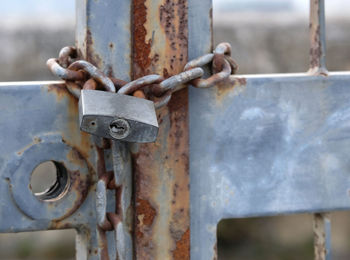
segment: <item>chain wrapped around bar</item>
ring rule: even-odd
[[[127,95],[132,95],[143,98],[147,97],[154,102],[156,110],[168,104],[171,98],[173,92],[177,91],[189,84],[198,88],[209,88],[223,81],[236,72],[238,67],[236,63],[231,57],[231,47],[229,43],[220,43],[215,49],[213,53],[204,55],[187,63],[184,68],[183,72],[165,79],[161,76],[155,74],[142,77],[130,82],[107,76],[95,66],[88,62],[83,60],[77,60],[77,52],[76,48],[71,46],[65,47],[60,51],[58,59],[52,58],[47,61],[47,65],[53,74],[65,81],[67,90],[75,97],[79,99],[81,89],[102,90]],[[107,212],[107,190],[110,189],[116,190],[117,188],[113,183],[114,181],[111,173],[106,172],[104,165],[98,174],[98,180],[96,190],[96,203],[97,221],[99,228],[103,231],[113,230],[120,218],[117,213]],[[103,153],[104,149],[108,149],[112,146],[109,140],[97,137],[94,137],[97,150]],[[202,67],[209,65],[211,63],[213,75],[204,79],[204,71]]]
[[[237,71],[238,67],[236,62],[231,57],[231,47],[229,43],[224,42],[217,45],[213,53],[206,54],[196,59],[189,61],[185,66],[183,72],[165,79],[159,75],[147,75],[137,79],[128,83],[122,80],[104,75],[100,70],[87,61],[81,60],[77,60],[77,55],[76,48],[71,46],[65,47],[60,51],[58,59],[52,58],[47,61],[47,65],[52,73],[66,82],[66,86],[70,93],[79,99],[81,89],[98,89],[130,95],[142,90],[146,97],[154,101],[156,110],[163,107],[170,101],[172,93],[179,90],[189,84],[198,88],[207,88],[212,87],[226,79]],[[204,74],[203,67],[211,64],[212,74],[209,78],[203,78]],[[143,97],[143,95],[135,95]]]

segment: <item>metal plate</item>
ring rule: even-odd
[[[0,131],[2,135],[0,151],[0,232],[18,232],[40,230],[76,228],[78,236],[77,251],[79,256],[87,256],[91,259],[98,259],[98,250],[101,239],[96,228],[95,194],[96,162],[96,153],[91,136],[80,131],[78,123],[78,101],[68,93],[62,82],[15,82],[13,83],[0,83]],[[37,164],[50,159],[63,165],[67,170],[70,183],[68,190],[56,199],[45,201],[38,199],[30,190],[29,184],[31,174]],[[109,199],[108,209],[114,210],[115,200]],[[112,245],[111,250],[116,247]]]
[[[231,77],[230,82],[212,89],[200,90],[192,89],[190,107],[190,152],[192,240],[196,259],[210,259],[214,252],[212,245],[216,238],[216,225],[222,218],[234,218],[304,212],[317,212],[350,209],[350,73],[334,73],[329,76],[309,76],[305,74],[292,74],[239,77]]]

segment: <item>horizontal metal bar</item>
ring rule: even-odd
[[[68,92],[63,82],[52,81],[48,82],[22,82],[0,83],[0,132],[2,136],[0,150],[0,233],[18,232],[54,229],[64,229],[73,228],[77,230],[77,250],[79,258],[85,256],[91,259],[99,259],[100,252],[99,248],[103,240],[97,227],[95,205],[95,178],[97,155],[93,141],[90,135],[80,132],[78,122],[78,100]],[[60,164],[66,173],[68,183],[65,189],[55,197],[45,201],[38,197],[31,191],[30,182],[32,172],[36,166],[45,161],[53,161]],[[107,209],[115,211],[115,199],[109,199]],[[115,198],[114,194],[109,194],[109,198]]]
[[[96,153],[91,147],[92,140],[89,135],[80,133],[78,122],[78,109],[77,100],[69,94],[62,82],[52,81],[46,82],[20,82],[0,83],[0,132],[2,136],[0,150],[0,199],[0,232],[14,232],[66,228],[77,228],[83,226],[95,225],[94,196],[89,190],[91,179],[91,170],[93,170]],[[62,163],[68,172],[71,189],[60,199],[49,201],[40,201],[31,191],[29,185],[32,171],[41,162],[50,160]],[[81,216],[77,218],[74,213]]]
[[[304,74],[232,76],[227,83],[214,88],[202,90],[190,88],[190,138],[191,214],[192,244],[202,259],[211,259],[205,255],[211,255],[213,251],[212,247],[216,240],[216,225],[222,218],[235,218],[308,212],[318,212],[350,209],[350,166],[349,162],[350,146],[350,72],[339,72],[324,76],[312,76]]]

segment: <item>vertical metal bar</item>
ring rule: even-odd
[[[137,145],[133,146],[134,172],[135,206],[134,246],[136,259],[189,259],[190,243],[189,190],[188,155],[188,90],[184,89],[174,94],[168,106],[158,111],[158,120],[160,128],[156,143]],[[137,78],[149,73],[157,73],[167,77],[182,71],[187,59],[187,0],[133,0],[133,77]]]
[[[326,50],[325,27],[325,11],[324,0],[310,0],[310,22],[309,26],[310,30],[310,66],[309,73],[316,75],[321,75],[319,74],[327,75],[328,73],[326,66]]]
[[[131,35],[130,30],[131,4],[129,1],[117,0],[106,0],[102,1],[88,0],[76,0],[76,41],[79,57],[90,62],[103,71],[106,75],[120,78],[124,80],[130,80],[131,56]],[[108,214],[108,217],[114,228],[114,231],[104,231],[97,227],[90,227],[90,230],[83,229],[78,231],[77,244],[77,259],[123,259],[133,259],[132,248],[132,200],[131,202],[132,188],[131,161],[126,145],[118,142],[112,142],[110,154],[112,158],[107,159],[105,150],[98,147],[99,155],[96,160],[97,172],[106,171],[107,166],[113,162],[114,184],[110,183],[112,190],[107,193],[107,203],[113,205],[114,212]],[[112,170],[110,166],[108,170]]]
[[[326,67],[326,49],[325,26],[325,9],[324,0],[310,0],[310,22],[309,26],[310,30],[310,68],[308,72],[313,75],[329,75]],[[314,245],[315,259],[320,260],[331,259],[331,246],[330,242],[331,234],[331,225],[330,223],[329,214],[323,213],[315,213],[314,216]]]
[[[318,213],[314,214],[314,223],[313,227],[314,231],[314,246],[315,260],[330,260],[331,258],[331,227],[330,214],[328,213]]]
[[[116,199],[117,214],[113,214],[114,220],[110,218],[113,224],[115,231],[115,239],[112,241],[116,242],[117,255],[118,255],[117,259],[122,260],[129,260],[133,259],[132,234],[132,218],[133,220],[132,211],[132,176],[130,152],[126,143],[113,140],[112,145],[113,168],[116,188],[115,200]]]
[[[128,81],[130,80],[131,60],[131,42],[130,23],[131,5],[130,1],[116,0],[93,1],[91,0],[76,0],[76,43],[78,48],[79,56],[85,59],[93,64],[103,71],[106,75],[116,77]]]
[[[207,100],[209,96],[213,98],[217,96],[210,91],[216,92],[215,88],[206,90],[189,87],[189,117],[190,139],[190,170],[191,202],[190,212],[191,216],[191,259],[200,259],[202,260],[217,259],[217,239],[216,230],[219,219],[212,217],[214,214],[208,215],[206,205],[208,199],[201,195],[203,192],[203,172],[195,172],[194,169],[198,169],[198,165],[203,159],[198,153],[198,146],[194,143],[198,136],[198,124],[196,127],[195,119],[199,116],[198,111],[202,111],[202,99]],[[213,12],[212,7],[212,0],[188,0],[188,22],[189,26],[188,40],[189,44],[188,53],[190,60],[212,51],[213,46],[212,41],[212,16]],[[214,208],[210,207],[211,214]]]

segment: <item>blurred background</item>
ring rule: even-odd
[[[309,49],[308,26],[309,1],[305,0],[213,0],[214,42],[229,41],[233,47],[232,55],[239,65],[239,74],[305,72],[308,68],[308,57]],[[48,58],[57,56],[61,47],[74,44],[75,9],[73,0],[14,0],[10,1],[2,1],[0,12],[0,81],[45,80],[56,79],[49,72],[45,64]],[[218,224],[218,251],[220,260],[235,259],[270,259],[313,259],[313,247],[312,216],[308,214],[297,215],[246,219],[224,220]],[[75,232],[70,230],[12,234],[0,234],[0,259],[28,259],[32,260],[51,259],[74,259]],[[326,7],[327,68],[332,71],[341,70],[350,70],[350,14],[350,0],[327,0]],[[340,260],[350,259],[350,227],[349,214],[345,212],[332,213],[332,233],[333,259]],[[49,175],[46,167],[39,169],[39,179]]]

